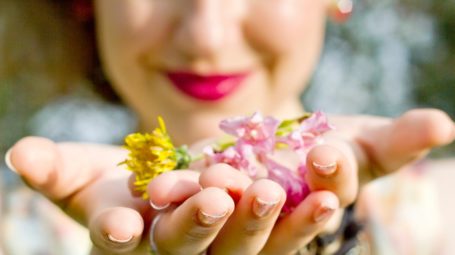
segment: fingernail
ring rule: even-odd
[[[199,210],[198,214],[198,218],[201,223],[208,226],[214,224],[218,222],[222,219],[227,215],[228,211],[223,212],[222,214],[215,215],[206,213],[200,210]]]
[[[127,243],[133,239],[133,236],[130,236],[126,239],[120,239],[116,238],[110,234],[108,234],[108,239],[113,242],[122,244]]]
[[[331,216],[332,216],[336,208],[337,207],[327,204],[322,204],[314,213],[313,217],[315,222],[318,223],[326,220]]]
[[[333,174],[336,170],[337,168],[337,164],[338,163],[334,162],[327,164],[318,163],[314,161],[313,160],[312,164],[317,173],[318,173],[325,176]]]
[[[261,218],[267,216],[272,212],[274,207],[278,204],[279,200],[275,201],[265,201],[261,199],[258,197],[257,196],[254,200],[252,209],[255,215]]]
[[[170,203],[168,203],[164,205],[158,205],[154,203],[150,200],[149,202],[151,206],[154,210],[159,211],[163,210],[169,207],[170,205]]]
[[[6,152],[5,157],[5,162],[8,168],[14,172],[17,173],[17,171],[13,165],[12,166],[11,157],[11,153],[12,149],[10,149]]]

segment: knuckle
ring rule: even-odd
[[[212,227],[200,226],[195,226],[186,231],[185,236],[187,240],[191,242],[195,241],[199,241],[205,239],[209,237],[215,233],[214,229]]]
[[[269,228],[268,224],[266,224],[259,222],[253,222],[249,224],[247,224],[245,225],[242,230],[245,236],[255,236],[260,235],[264,233],[266,233]]]

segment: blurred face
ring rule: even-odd
[[[142,120],[154,119],[156,115],[162,115],[171,126],[179,124],[187,128],[210,127],[221,118],[229,115],[250,114],[256,110],[279,117],[293,116],[301,110],[299,103],[299,95],[310,75],[317,60],[322,43],[325,21],[325,1],[321,0],[96,0],[97,26],[101,55],[106,71],[114,86],[130,106],[137,111]]]

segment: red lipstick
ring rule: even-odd
[[[195,99],[206,101],[214,101],[219,100],[229,95],[237,89],[244,79],[248,76],[248,72],[228,74],[201,75],[190,72],[180,71],[175,72],[166,72],[167,77],[178,90]]]

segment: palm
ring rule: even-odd
[[[89,144],[64,143],[60,144],[55,144],[45,139],[32,137],[21,140],[15,147],[12,156],[12,163],[28,184],[44,194],[74,219],[91,229],[91,238],[98,247],[94,253],[98,253],[102,250],[108,250],[112,249],[106,241],[106,233],[111,233],[117,240],[127,240],[131,234],[135,238],[126,245],[129,252],[136,251],[146,251],[146,246],[142,236],[143,226],[148,226],[151,214],[147,203],[140,199],[132,197],[127,186],[128,172],[123,171],[116,166],[125,156],[125,151],[117,147]],[[133,224],[129,227],[125,227],[129,221]]]
[[[342,207],[356,200],[359,181],[366,183],[379,176],[395,171],[405,164],[420,156],[432,147],[449,143],[453,140],[454,123],[441,112],[429,110],[409,112],[394,122],[384,119],[368,117],[337,117],[333,119],[338,129],[327,136],[328,144],[309,153],[309,161],[324,160],[331,155],[338,163],[338,174],[322,177],[314,168],[307,177],[314,192],[293,214],[275,225],[279,210],[265,220],[255,221],[256,231],[245,233],[243,226],[252,224],[250,196],[270,191],[272,184],[252,183],[228,169],[214,169],[203,172],[200,177],[197,173],[180,172],[178,178],[172,174],[159,176],[166,185],[154,185],[156,194],[167,194],[173,199],[161,196],[161,204],[168,202],[177,202],[182,205],[173,210],[168,210],[155,231],[161,232],[155,236],[157,244],[169,253],[184,252],[189,254],[195,251],[199,252],[211,244],[211,250],[217,254],[228,254],[239,249],[255,254],[261,250],[263,254],[289,253],[304,245],[325,228],[327,221],[315,224],[312,213],[325,201],[339,202]],[[25,138],[14,146],[11,156],[12,163],[28,184],[52,200],[76,220],[89,227],[95,247],[94,253],[125,252],[145,253],[148,247],[147,232],[154,212],[146,201],[131,195],[128,186],[129,173],[116,166],[127,156],[124,150],[111,146],[66,143],[57,145],[43,138]],[[197,227],[193,217],[198,205],[206,210],[216,210],[224,206],[229,213],[220,223],[202,233],[192,231]],[[234,210],[233,200],[221,191],[234,183],[246,202],[239,201]],[[190,187],[190,192],[179,189],[183,182]],[[300,231],[302,225],[308,226],[309,232]],[[216,187],[221,189],[203,189],[199,188]],[[218,202],[218,206],[210,206],[214,201]],[[280,193],[279,187],[275,187],[275,193]],[[189,241],[188,234],[194,235]],[[112,236],[117,242],[112,242]]]

